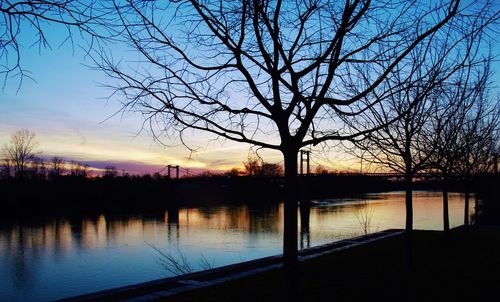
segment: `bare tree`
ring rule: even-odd
[[[45,180],[47,175],[47,166],[43,158],[37,157],[36,156],[31,160],[29,169],[30,171],[31,179],[40,180]]]
[[[12,176],[12,162],[10,158],[3,158],[0,172],[0,175],[2,179],[10,179]]]
[[[110,178],[112,178],[111,179],[116,177],[118,173],[116,167],[114,166],[106,166],[105,169],[103,176],[103,177]]]
[[[41,0],[33,1],[0,1],[0,73],[3,77],[4,85],[9,77],[19,77],[19,88],[25,76],[30,78],[29,72],[23,67],[23,47],[36,46],[40,49],[51,48],[47,34],[47,30],[57,24],[66,30],[67,34],[63,42],[74,43],[73,36],[74,31],[85,35],[89,42],[87,52],[100,37],[111,37],[110,31],[112,27],[107,28],[100,26],[106,23],[100,2],[95,0]]]
[[[395,87],[394,91],[390,94],[385,107],[371,110],[372,117],[369,121],[375,125],[386,123],[386,125],[378,130],[352,141],[355,147],[350,152],[357,155],[361,149],[361,158],[370,165],[396,172],[404,175],[406,194],[405,198],[406,218],[405,227],[407,264],[410,269],[412,265],[413,201],[413,179],[417,173],[426,167],[430,153],[425,151],[421,145],[423,141],[422,137],[427,133],[423,129],[431,116],[431,110],[435,106],[434,101],[438,96],[433,90],[438,81],[435,72],[429,79],[421,76],[429,71],[423,69],[424,61],[419,64],[415,64],[416,68],[413,72],[413,76],[420,79],[419,81],[407,81],[407,77],[403,80],[398,72],[387,79],[389,87]],[[400,116],[394,123],[386,122]]]
[[[172,249],[167,250],[163,250],[153,245],[149,244],[151,248],[155,250],[159,255],[158,261],[162,268],[171,274],[176,275],[182,275],[194,272],[198,270],[209,270],[214,268],[214,259],[209,260],[203,253],[200,255],[200,259],[197,267],[190,262],[186,254],[180,250],[178,246]]]
[[[373,214],[373,208],[365,198],[360,204],[355,205],[356,212],[355,210],[354,214],[355,216],[361,229],[363,235],[368,235],[371,231],[372,222]]]
[[[441,30],[446,37],[453,31],[457,36],[461,34],[457,28],[468,27],[466,14],[472,14],[472,5],[464,5],[463,12],[458,0],[430,2],[412,1],[383,1],[375,3],[359,0],[342,2],[321,0],[315,1],[193,1],[114,1],[114,10],[123,39],[138,54],[130,60],[115,59],[112,54],[103,51],[96,53],[95,64],[111,78],[118,80],[113,95],[123,101],[123,109],[141,112],[158,135],[178,135],[184,144],[193,130],[211,134],[215,137],[280,151],[283,155],[286,187],[283,249],[290,296],[294,298],[297,264],[297,155],[301,147],[352,138],[369,132],[379,127],[349,127],[345,120],[359,118],[368,108],[384,106],[376,96],[385,94],[387,88],[382,84],[390,73],[408,64],[409,55],[417,46],[428,44]],[[485,18],[491,16],[487,5],[482,7]],[[457,17],[460,22],[449,22]]]
[[[450,178],[458,173],[465,172],[459,168],[468,162],[467,157],[471,156],[469,150],[475,143],[472,136],[473,134],[468,132],[481,124],[481,117],[476,114],[483,114],[481,107],[485,106],[484,101],[485,90],[488,82],[488,69],[469,65],[469,68],[464,69],[454,77],[454,81],[450,81],[447,85],[443,86],[443,90],[438,107],[431,121],[432,126],[431,131],[427,136],[428,140],[428,145],[432,145],[432,169],[440,173],[442,181],[443,207],[443,227],[446,237],[449,238],[449,217],[448,200],[449,182]],[[485,139],[482,143],[486,143]]]
[[[259,173],[261,164],[261,160],[256,158],[249,158],[248,161],[244,162],[243,161],[244,169],[244,174],[248,176],[257,176]]]
[[[49,175],[50,179],[54,180],[61,176],[64,172],[65,171],[64,164],[64,159],[61,157],[55,156],[51,158],[50,164],[50,168]]]
[[[29,162],[35,157],[38,144],[35,133],[27,129],[21,129],[12,134],[9,143],[5,146],[4,151],[4,157],[10,160],[13,168],[15,177],[19,179],[23,179],[26,175],[29,166]]]
[[[74,177],[82,178],[86,178],[88,175],[88,165],[82,164],[78,162],[72,161],[71,164],[70,175]]]
[[[239,169],[241,168],[233,167],[228,171],[223,174],[223,175],[231,177],[234,177],[242,175],[242,174],[246,172],[244,172]]]
[[[283,175],[283,169],[282,165],[275,163],[273,163],[263,162],[261,168],[261,175],[264,176],[278,177]]]
[[[435,145],[429,143],[428,137],[434,133],[428,126],[438,107],[439,101],[443,96],[443,87],[454,81],[457,74],[461,74],[484,60],[479,51],[482,46],[482,34],[491,21],[480,22],[483,16],[476,16],[473,25],[465,30],[463,35],[459,36],[451,43],[450,38],[437,38],[431,43],[418,47],[410,54],[412,62],[405,68],[396,70],[390,73],[382,84],[387,86],[388,94],[376,96],[380,98],[385,98],[385,106],[378,108],[368,108],[369,116],[360,122],[371,124],[373,128],[379,125],[385,125],[377,130],[351,141],[354,146],[350,151],[371,165],[404,175],[406,191],[405,205],[406,209],[406,223],[405,223],[407,263],[411,268],[412,264],[413,199],[413,179],[419,171],[429,168]]]
[[[279,164],[266,162],[259,158],[249,158],[247,162],[243,162],[245,169],[244,173],[248,176],[274,176],[274,177],[283,175],[283,167]]]
[[[495,152],[495,148],[499,138],[500,124],[500,102],[489,97],[488,93],[489,89],[489,61],[485,68],[485,76],[482,81],[482,85],[478,86],[477,99],[466,116],[463,125],[460,130],[458,139],[461,152],[461,157],[457,164],[455,173],[459,175],[464,182],[465,197],[464,208],[464,225],[469,226],[469,206],[470,194],[475,177],[488,171],[490,167],[490,159]]]
[[[320,164],[318,164],[315,169],[314,172],[314,173],[318,175],[322,175],[329,174],[330,171],[327,168]]]

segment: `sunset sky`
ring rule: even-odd
[[[227,170],[233,167],[242,167],[242,162],[248,159],[250,145],[237,143],[214,141],[202,133],[198,133],[190,142],[197,152],[192,153],[177,141],[164,141],[168,146],[164,146],[154,141],[147,124],[141,132],[143,118],[139,115],[118,113],[121,105],[115,101],[107,101],[110,90],[101,86],[107,80],[100,71],[92,70],[88,67],[91,63],[78,46],[73,47],[69,44],[59,45],[63,38],[63,34],[56,25],[47,33],[52,49],[39,50],[37,45],[30,47],[32,38],[29,34],[23,35],[22,64],[35,81],[25,78],[18,91],[19,78],[9,78],[0,96],[0,148],[4,146],[13,132],[24,127],[35,132],[39,145],[38,151],[42,157],[60,156],[69,161],[74,160],[96,168],[102,168],[107,165],[114,165],[119,171],[123,169],[130,173],[153,173],[159,171],[168,164],[178,165],[195,171],[218,170]],[[345,156],[336,154],[314,154],[313,161],[322,163],[326,168],[341,170],[358,170],[358,160],[347,160]],[[265,161],[277,163],[282,161],[281,155],[276,152],[259,151]],[[493,78],[494,83],[498,83],[499,75],[495,74]],[[498,62],[494,62],[494,69],[498,70]]]
[[[181,146],[173,147],[164,147],[155,142],[148,131],[141,131],[142,121],[140,116],[115,114],[119,109],[119,102],[106,102],[106,97],[111,91],[98,86],[106,81],[100,73],[83,65],[91,63],[84,59],[80,50],[75,49],[75,53],[69,44],[58,48],[56,42],[52,50],[42,50],[40,55],[37,47],[25,48],[23,54],[23,64],[35,81],[25,79],[17,93],[18,78],[9,79],[3,92],[0,96],[0,147],[5,144],[12,133],[21,128],[26,128],[35,132],[39,143],[39,150],[44,157],[61,156],[69,161],[73,160],[88,164],[92,167],[101,167],[112,164],[120,170],[124,169],[133,173],[155,172],[168,164],[177,164],[181,166],[212,170],[217,169],[227,169],[233,166],[240,166],[248,151],[248,146],[227,146],[223,153],[221,147],[208,144],[200,136],[200,144],[204,143],[208,147],[188,158],[191,152]]]
[[[107,82],[101,72],[87,67],[92,63],[84,55],[82,50],[69,44],[59,46],[62,36],[56,27],[48,35],[52,50],[46,49],[39,50],[37,46],[30,47],[31,41],[22,41],[22,64],[33,80],[25,78],[19,89],[19,78],[9,78],[0,97],[0,145],[1,149],[7,143],[12,133],[22,128],[26,128],[34,132],[39,143],[38,149],[40,156],[47,159],[53,156],[61,156],[67,161],[77,161],[95,168],[102,168],[108,165],[114,165],[119,171],[123,169],[130,173],[154,173],[171,164],[187,168],[194,172],[199,171],[227,170],[233,167],[243,167],[242,162],[248,159],[250,145],[223,141],[216,141],[199,132],[190,141],[190,147],[194,147],[197,151],[192,153],[177,141],[163,141],[169,146],[163,146],[154,140],[147,126],[142,127],[143,118],[137,114],[117,114],[121,105],[115,101],[107,101],[107,97],[112,91],[99,85]],[[355,168],[352,162],[340,163],[334,167],[323,160],[327,157],[323,154],[312,159],[328,167],[342,170]],[[258,151],[265,161],[277,163],[282,161],[281,155],[273,151]]]

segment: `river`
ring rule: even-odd
[[[61,217],[36,221],[24,221],[0,226],[0,301],[47,301],[161,278],[173,275],[167,258],[174,258],[178,263],[185,264],[185,270],[197,270],[207,267],[214,267],[281,253],[283,226],[283,203],[270,205],[223,205],[204,207],[169,209],[153,215],[113,216],[103,214],[84,217]],[[309,207],[303,206],[299,216],[301,222],[298,229],[299,249],[391,228],[403,228],[405,220],[404,192],[372,193],[350,198],[314,200]],[[442,230],[442,201],[440,192],[419,191],[414,193],[414,229]],[[449,207],[451,228],[463,224],[463,194],[450,193]]]

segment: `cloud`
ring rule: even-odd
[[[83,165],[87,165],[91,171],[103,171],[106,167],[111,166],[115,167],[120,173],[123,169],[126,173],[133,174],[152,174],[158,172],[164,168],[163,166],[157,164],[153,164],[137,161],[110,160],[77,160],[70,158],[63,158],[65,162],[69,163],[73,161]],[[46,162],[50,162],[54,156],[50,155],[41,155],[40,157],[46,161]]]
[[[79,128],[74,128],[74,130],[76,134],[76,135],[80,137],[80,145],[85,145],[87,141],[86,137],[83,135]]]

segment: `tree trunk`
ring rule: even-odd
[[[407,169],[405,177],[406,187],[406,196],[405,200],[406,206],[406,223],[405,227],[406,239],[406,261],[407,269],[411,270],[413,263],[413,209],[412,194],[413,188],[412,175],[411,170]]]
[[[443,193],[443,222],[445,235],[448,240],[449,236],[449,217],[448,196],[448,177],[447,173],[444,173],[443,178],[443,189],[442,187]]]
[[[478,185],[476,184],[475,196],[474,201],[475,220],[474,223],[477,228],[479,225],[479,197],[478,191],[479,193]]]
[[[470,192],[469,187],[466,183],[465,191],[466,189],[465,193],[464,212],[464,224],[467,228],[469,225],[469,206]]]
[[[298,150],[291,149],[283,152],[285,169],[285,190],[284,211],[283,258],[286,276],[285,279],[285,295],[286,301],[296,301],[298,297],[298,217],[297,213],[298,207],[298,198],[299,194],[297,170],[297,160]]]

